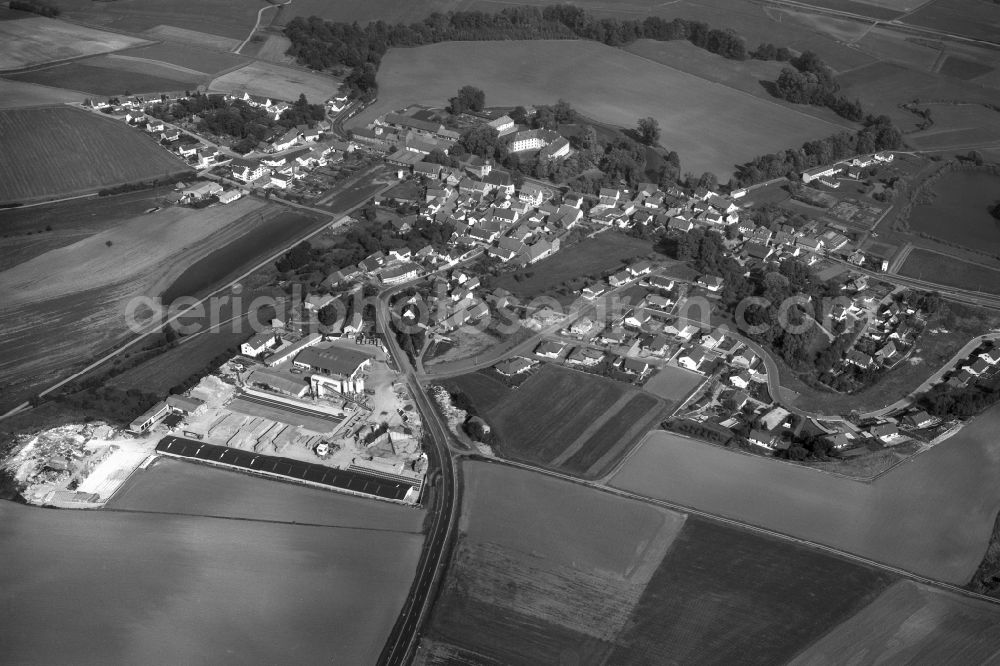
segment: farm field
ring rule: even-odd
[[[479,412],[497,432],[502,443],[499,448],[501,455],[594,479],[607,471],[649,428],[656,427],[666,407],[662,401],[615,381],[546,364],[516,390],[500,399],[499,391],[476,376],[466,387],[464,376],[451,380],[449,385],[467,393]],[[485,399],[489,407],[479,407],[476,398]]]
[[[680,402],[697,386],[706,379],[703,375],[674,366],[666,366],[651,377],[643,386],[644,390],[660,398],[674,402]]]
[[[906,138],[918,149],[932,151],[951,149],[957,150],[992,142],[1000,142],[1000,112],[979,104],[956,105],[946,104],[927,105],[932,110],[934,125],[925,130],[911,134]],[[1000,91],[996,95],[1000,99]]]
[[[1000,407],[983,413],[950,438],[868,484],[820,472],[801,466],[736,452],[661,431],[651,433],[609,482],[612,486],[743,521],[811,541],[821,543],[957,585],[965,585],[976,570],[986,550],[1000,504],[1000,490],[994,481],[1000,470],[1000,443],[994,435],[1000,424]]]
[[[990,208],[1000,203],[1000,174],[994,174],[986,169],[958,169],[942,175],[930,185],[933,198],[929,203],[914,204],[908,219],[909,228],[916,233],[929,235],[967,248],[1000,256],[1000,224],[990,213]]]
[[[165,63],[188,69],[211,74],[249,63],[249,59],[239,55],[200,47],[184,43],[161,42],[120,52],[116,55],[143,59]]]
[[[981,2],[972,3],[961,0],[932,0],[904,18],[902,22],[917,26],[927,27],[951,33],[988,41],[995,43],[1000,29],[1000,8],[995,3]]]
[[[85,193],[116,184],[158,178],[191,170],[182,161],[157,145],[151,138],[121,122],[69,107],[6,110],[0,113],[0,138],[8,158],[0,171],[0,202],[20,202]]]
[[[0,78],[0,110],[17,108],[54,105],[69,102],[82,102],[86,99],[87,95],[78,91],[54,88],[24,82]]]
[[[883,62],[878,62],[840,75],[837,79],[841,86],[843,94],[850,98],[858,97],[875,112],[888,115],[903,132],[913,132],[922,118],[898,106],[916,99],[960,101],[966,103],[995,103],[997,91],[949,77],[910,69],[898,64]],[[930,128],[939,131],[947,128],[942,125]],[[978,130],[987,130],[990,125],[983,125]]]
[[[255,24],[258,9],[268,6],[263,0],[173,0],[169,4],[150,0],[131,0],[127,2],[96,3],[91,0],[53,0],[52,4],[61,9],[65,18],[81,23],[126,32],[141,32],[161,26],[170,26],[189,31],[202,31],[239,41],[246,37]],[[160,39],[164,35],[155,35]]]
[[[651,116],[657,119],[662,131],[661,145],[678,152],[684,169],[698,173],[714,171],[724,182],[732,173],[735,165],[758,155],[833,133],[843,126],[831,123],[593,41],[452,42],[406,49],[392,49],[386,54],[378,75],[380,90],[378,101],[348,123],[358,127],[384,113],[414,103],[442,106],[457,88],[472,80],[485,91],[488,105],[504,105],[553,103],[562,97],[587,117],[625,127],[634,127],[639,117]],[[587,68],[578,67],[580,62],[591,63]]]
[[[902,275],[920,279],[931,279],[936,283],[977,291],[992,293],[1000,293],[1000,270],[967,261],[963,261],[945,254],[921,248],[916,248],[911,251],[898,272]]]
[[[214,79],[209,85],[209,90],[221,92],[239,92],[246,91],[254,95],[267,96],[275,99],[295,101],[303,92],[311,103],[321,103],[334,96],[341,82],[331,76],[311,73],[297,68],[285,67],[271,63],[255,62]]]
[[[161,196],[165,191],[152,189],[107,197],[93,197],[24,208],[0,209],[0,272],[52,249],[65,246],[97,233],[111,228],[123,221],[141,214],[146,210],[165,203]]]
[[[1000,608],[993,604],[966,598],[908,580],[901,580],[891,586],[860,612],[840,624],[818,641],[799,654],[789,663],[797,666],[858,663],[878,654],[885,662],[962,663],[989,663],[1000,649]],[[920,631],[913,631],[914,623],[919,623]]]
[[[205,77],[199,73],[180,70],[156,63],[131,61],[124,59],[118,61],[96,60],[77,61],[22,73],[9,75],[10,80],[68,89],[102,97],[121,96],[127,92],[133,94],[171,92],[182,92],[196,87]]]
[[[485,462],[463,462],[466,487],[457,548],[415,663],[439,663],[457,658],[463,663],[575,663],[579,664],[782,663],[863,608],[895,580],[891,576],[811,549],[616,496],[535,473]]]
[[[72,244],[45,253],[0,273],[0,291],[6,295],[3,308],[7,323],[0,331],[0,371],[4,401],[18,402],[39,387],[69,373],[72,368],[128,336],[128,305],[137,297],[157,295],[188,267],[218,246],[228,244],[247,232],[259,218],[258,211],[264,203],[244,198],[227,207],[218,206],[200,210],[172,208],[134,218]],[[141,318],[146,308],[137,306],[135,314]],[[62,269],[53,275],[54,265]]]
[[[711,663],[724,664],[747,663],[782,663],[822,635],[829,626],[849,618],[893,581],[890,575],[804,547],[690,516],[650,581],[607,663],[655,664]]]
[[[8,21],[0,21],[0,43],[4,44],[0,52],[0,71],[14,70],[55,61],[118,50],[142,44],[145,40],[71,24],[63,21],[35,16],[37,17]]]
[[[428,632],[436,655],[456,650],[478,655],[477,662],[487,659],[510,663],[598,663],[629,618],[629,613],[684,523],[683,515],[527,471],[484,462],[467,462],[462,464],[466,482],[458,543],[441,596],[434,609]]]
[[[152,507],[173,506],[177,513],[113,511],[54,511],[3,502],[0,511],[6,535],[0,544],[0,585],[6,590],[20,590],[24,596],[20,603],[0,605],[5,659],[18,663],[78,663],[82,660],[106,663],[199,663],[205,655],[223,652],[236,663],[323,663],[334,653],[347,664],[375,663],[410,588],[423,539],[412,523],[424,513],[400,507],[403,517],[360,507],[354,498],[291,486],[277,488],[274,482],[178,462],[170,471],[171,484],[157,483],[147,492],[134,485],[124,504],[142,498],[163,498]],[[206,517],[200,514],[239,513],[243,503],[275,518],[273,522]],[[79,605],[90,599],[113,599],[113,603],[97,603],[84,614]],[[145,617],[157,617],[157,627],[135,620]],[[50,634],[53,623],[61,627],[58,641]],[[194,491],[190,497],[180,496],[181,489]],[[366,529],[357,529],[357,520],[364,519]],[[185,640],[176,640],[173,631],[181,632]],[[147,472],[163,479],[156,469]]]
[[[523,300],[552,292],[554,288],[565,282],[584,278],[587,284],[593,278],[598,280],[603,272],[619,269],[624,263],[639,257],[644,257],[652,253],[652,247],[650,242],[611,231],[607,231],[560,250],[555,256],[545,259],[521,271],[502,275],[497,281],[497,286],[506,289]],[[515,274],[521,278],[515,280]]]

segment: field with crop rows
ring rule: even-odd
[[[311,103],[321,103],[335,95],[341,82],[331,76],[312,73],[296,68],[261,62],[254,62],[213,80],[209,85],[210,91],[227,92],[241,92],[246,91],[251,94],[270,97],[274,99],[292,101],[297,100],[300,94],[304,94]]]
[[[164,177],[165,175],[190,171],[185,164],[139,131],[120,122],[68,107],[7,110],[0,112],[0,142],[4,147],[5,158],[0,165],[0,202],[24,201],[83,193],[116,184]]]
[[[504,456],[591,478],[599,477],[651,428],[656,427],[667,406],[664,401],[615,381],[546,364],[515,391],[504,393],[499,382],[476,374],[461,376],[448,381],[448,387],[467,394],[480,413],[496,430],[502,443],[498,450]]]

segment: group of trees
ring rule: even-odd
[[[563,4],[543,7],[510,7],[495,13],[462,11],[432,14],[419,23],[390,25],[380,20],[361,26],[356,23],[328,22],[316,17],[296,17],[285,26],[285,34],[292,43],[288,52],[301,63],[319,71],[344,66],[351,68],[345,84],[351,96],[369,102],[377,93],[376,74],[382,58],[389,48],[412,46],[458,40],[471,41],[545,39],[588,39],[612,46],[622,46],[643,38],[663,41],[686,40],[697,47],[728,59],[745,60],[749,58],[784,61],[792,60],[792,52],[769,43],[761,44],[752,52],[747,49],[745,40],[732,30],[713,28],[704,22],[678,18],[670,20],[654,16],[633,20],[595,17],[579,7]],[[801,65],[810,68],[817,64],[813,55]]]
[[[61,10],[57,7],[33,0],[10,0],[9,4],[9,8],[13,10],[19,10],[34,13],[45,17],[56,18],[61,14]]]
[[[245,153],[254,149],[259,143],[299,125],[313,127],[315,123],[325,118],[325,110],[322,104],[310,104],[303,93],[277,120],[273,120],[266,110],[251,105],[241,100],[228,101],[223,94],[203,94],[197,92],[189,96],[170,102],[158,102],[146,111],[152,116],[168,122],[198,118],[198,129],[221,136],[228,136],[237,140],[232,147],[236,152]]]
[[[987,380],[981,380],[974,385],[963,388],[954,388],[944,384],[939,384],[920,397],[919,405],[932,415],[947,419],[954,418],[964,419],[974,416],[992,405],[1000,401],[1000,377],[994,377]]]
[[[458,92],[457,96],[450,98],[449,103],[449,112],[457,115],[468,111],[479,112],[483,110],[485,106],[485,93],[480,89],[470,85],[462,87]]]
[[[899,149],[903,143],[902,135],[886,115],[866,119],[864,127],[855,133],[842,132],[822,139],[807,142],[797,149],[789,149],[776,153],[759,156],[749,162],[738,166],[732,182],[735,187],[746,186],[784,176],[794,180],[804,171],[817,166],[829,164],[859,154],[866,154],[884,150]]]
[[[857,122],[864,118],[864,110],[858,100],[851,101],[842,95],[837,95],[839,87],[830,68],[823,63],[817,55],[809,50],[789,61],[793,68],[783,68],[774,85],[774,94],[781,99],[795,103],[827,107],[846,119]]]

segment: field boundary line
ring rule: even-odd
[[[651,424],[665,416],[671,406],[667,401],[652,396],[656,402],[643,419],[633,424],[619,439],[619,443],[612,447],[586,470],[586,475],[597,474],[619,453],[620,442],[625,442],[625,457],[630,457],[631,453],[639,448],[646,436],[637,437],[637,433],[647,430],[651,431],[657,428],[650,428]],[[616,469],[621,465],[615,465]]]
[[[1000,606],[1000,599],[977,593],[960,586],[919,574],[910,570],[849,552],[836,547],[798,537],[769,528],[695,508],[673,501],[650,497],[602,483],[590,481],[527,464],[500,458],[492,458],[470,453],[466,458],[479,461],[484,461],[517,467],[530,471],[548,475],[633,500],[660,506],[681,513],[692,515],[738,528],[790,542],[805,547],[814,549],[873,568],[879,569],[921,583]]]

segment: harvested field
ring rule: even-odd
[[[898,272],[902,275],[915,278],[932,280],[937,284],[990,293],[1000,293],[1000,270],[958,259],[949,255],[921,248],[915,248],[909,254]]]
[[[0,235],[4,236],[0,244],[0,272],[56,248],[63,247],[97,233],[107,230],[156,206],[166,204],[161,192],[151,189],[107,197],[95,197],[41,205],[0,210]]]
[[[237,67],[247,63],[249,59],[236,54],[198,47],[187,43],[163,42],[121,52],[116,55],[139,58],[166,63],[201,72],[212,74]]]
[[[849,663],[914,663],[943,664],[948,663],[983,664],[993,662],[1000,649],[1000,608],[995,605],[967,598],[907,580],[900,580],[890,587],[865,608],[837,626],[822,638],[799,654],[790,664],[816,666]]]
[[[11,80],[73,90],[100,96],[121,96],[127,92],[133,94],[171,92],[181,92],[195,87],[207,77],[199,73],[182,70],[157,63],[131,61],[122,59],[117,62],[108,60],[88,60],[64,64],[9,76]]]
[[[971,578],[985,554],[1000,505],[1000,489],[994,480],[1000,471],[1000,445],[994,433],[1000,424],[1000,408],[992,408],[947,440],[899,465],[872,483],[863,483],[787,463],[735,452],[661,431],[652,432],[609,482],[615,487],[729,517],[827,545],[961,586]]]
[[[55,88],[7,79],[0,79],[0,109],[18,108],[50,105],[68,102],[81,102],[85,100],[87,95],[78,91]]]
[[[167,25],[159,25],[142,33],[152,39],[178,42],[220,51],[233,51],[241,43],[241,39],[225,37],[219,35]]]
[[[256,46],[256,52],[252,54],[257,58],[280,64],[295,65],[296,62],[294,58],[286,53],[291,44],[290,40],[285,36],[278,34],[267,34],[263,42]],[[248,54],[255,47],[252,41],[241,53]]]
[[[248,34],[255,24],[258,10],[268,5],[262,0],[172,0],[168,4],[154,0],[130,0],[126,2],[94,2],[90,0],[53,0],[53,4],[59,7],[66,18],[77,22],[125,32],[140,32],[153,29],[150,34],[156,39],[172,39],[176,41],[188,41],[188,39],[177,39],[177,35],[186,36],[212,48],[227,50],[234,47]],[[219,35],[230,40],[217,40]]]
[[[916,42],[900,32],[876,27],[865,32],[863,37],[856,42],[858,48],[871,55],[881,61],[896,62],[920,71],[930,72],[940,55],[940,50],[924,44]]]
[[[667,405],[661,401],[615,381],[550,365],[546,365],[505,398],[488,409],[478,410],[497,432],[502,443],[498,451],[503,455],[590,478],[599,476],[612,466],[648,429],[656,426]],[[492,395],[480,390],[468,396],[474,400],[476,396]]]
[[[557,255],[543,260],[515,273],[504,274],[497,281],[497,286],[506,289],[522,299],[530,299],[540,295],[552,293],[561,283],[581,278],[599,279],[604,272],[616,270],[635,258],[650,255],[653,250],[650,242],[612,231],[608,231],[561,250]]]
[[[783,663],[822,634],[830,625],[850,618],[893,580],[889,575],[817,551],[690,516],[658,568],[607,661],[619,664],[682,664],[686,663],[747,664]]]
[[[679,402],[689,395],[693,389],[706,379],[704,375],[675,366],[666,366],[651,377],[643,386],[644,390],[665,400]]]
[[[0,71],[18,69],[88,55],[110,52],[143,44],[144,40],[119,34],[92,29],[49,18],[35,17],[11,21],[0,21],[0,43],[4,44],[0,56]]]
[[[825,121],[593,41],[452,42],[407,49],[392,49],[385,55],[378,77],[380,87],[379,100],[350,121],[356,127],[384,113],[414,103],[442,106],[455,90],[472,80],[485,91],[489,104],[504,105],[551,103],[562,97],[588,117],[625,127],[634,127],[637,117],[652,116],[658,120],[662,131],[661,144],[678,152],[684,169],[698,173],[712,171],[725,181],[737,163],[840,130],[842,125]],[[585,69],[578,66],[580,62],[590,63]]]
[[[0,112],[0,139],[7,157],[0,169],[0,202],[19,202],[85,193],[116,184],[157,178],[190,171],[186,164],[160,147],[149,137],[125,124],[81,110],[67,107],[7,110]]]
[[[297,100],[300,94],[304,94],[311,103],[321,103],[335,95],[341,82],[331,76],[311,73],[300,69],[260,62],[255,62],[213,80],[209,85],[210,91],[227,92],[247,92],[251,94],[270,97],[274,99],[293,101]]]
[[[245,198],[229,206],[197,210],[173,208],[138,217],[67,246],[52,250],[0,273],[0,291],[9,296],[4,299],[4,315],[8,324],[0,332],[0,373],[5,401],[23,400],[33,390],[69,373],[75,366],[128,336],[127,306],[135,297],[156,295],[188,266],[217,247],[242,236],[259,218],[260,202]],[[134,314],[141,318],[144,307]]]
[[[596,663],[610,651],[611,645],[684,522],[682,515],[533,473],[490,463],[464,463],[467,486],[458,544],[441,599],[436,605],[429,632],[434,641],[506,663],[557,663],[561,658],[574,657],[581,663]]]
[[[367,511],[365,528],[294,525],[322,513],[342,517],[349,526],[358,507],[337,492],[318,493],[297,486],[279,494],[269,491],[270,481],[241,476],[242,486],[217,479],[230,473],[211,469],[183,515],[121,511],[51,511],[4,502],[0,512],[6,536],[0,544],[0,587],[24,592],[22,603],[0,605],[5,660],[17,663],[199,663],[207,655],[224,653],[235,663],[321,663],[334,656],[348,664],[374,664],[406,599],[423,543],[421,534],[395,529],[396,519],[380,520]],[[284,505],[262,509],[282,519],[274,522],[201,517],[244,499],[251,506],[258,504],[257,490]],[[98,603],[81,613],[81,600],[113,597],[113,603]],[[183,641],[162,633],[167,625],[184,636]],[[136,620],[156,616],[158,627]],[[58,641],[50,634],[53,624],[60,627]],[[422,518],[422,511],[402,509]]]

